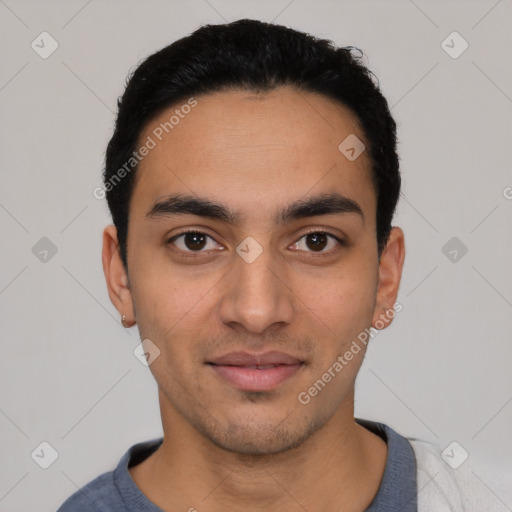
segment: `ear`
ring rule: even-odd
[[[393,227],[391,231],[387,244],[381,256],[379,267],[379,282],[377,290],[376,301],[372,321],[372,326],[379,330],[385,328],[391,323],[395,313],[396,307],[394,307],[398,293],[405,256],[405,249],[404,234],[400,227]]]
[[[103,236],[102,263],[109,296],[112,303],[124,319],[122,322],[124,327],[131,327],[136,323],[131,292],[129,286],[128,276],[120,255],[119,246],[117,235],[117,228],[113,225],[109,225],[104,229]]]

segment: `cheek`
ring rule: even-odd
[[[371,325],[373,309],[375,299],[373,287],[362,288],[360,283],[353,287],[347,287],[341,291],[335,292],[331,305],[325,317],[325,323],[329,325],[331,329],[329,336],[324,342],[324,357],[322,357],[322,368],[316,368],[317,372],[325,372],[328,367],[337,375],[336,380],[341,389],[347,387],[342,382],[349,383],[353,381],[361,365],[367,346],[361,340]],[[336,368],[332,366],[338,361]]]
[[[349,334],[364,328],[370,324],[375,303],[378,280],[378,269],[373,265],[358,264],[342,266],[320,280],[306,281],[309,292],[307,296],[306,303],[319,318],[324,319],[326,324],[336,333]]]
[[[183,333],[183,329],[190,330],[195,325],[210,307],[211,297],[219,277],[213,273],[198,272],[198,267],[188,269],[175,265],[171,267],[170,263],[156,261],[146,262],[142,261],[133,268],[132,296],[137,317],[139,328],[146,337],[168,338],[173,336],[173,332]],[[216,286],[222,286],[221,282]]]

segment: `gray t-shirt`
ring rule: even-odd
[[[103,473],[76,492],[64,502],[57,512],[164,512],[145,496],[137,486],[129,473],[128,468],[141,462],[158,449],[163,439],[159,438],[134,445],[125,453],[114,471]],[[384,424],[356,419],[359,424],[378,435],[387,443],[388,451],[385,471],[377,495],[365,512],[417,512],[416,463],[414,453],[409,441]]]

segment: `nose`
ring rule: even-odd
[[[233,255],[234,260],[232,269],[228,276],[228,282],[221,297],[220,312],[221,319],[225,324],[235,328],[243,326],[246,330],[256,334],[261,334],[268,329],[273,330],[279,324],[290,324],[297,309],[297,299],[293,292],[285,262],[279,263],[278,258],[274,257],[269,249],[264,249],[255,260],[245,259],[237,253]]]

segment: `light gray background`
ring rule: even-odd
[[[451,1],[231,1],[223,0],[161,1],[0,1],[0,151],[1,173],[0,204],[1,247],[0,300],[2,336],[0,422],[1,440],[0,511],[53,511],[64,499],[100,473],[112,469],[131,444],[161,435],[156,386],[150,373],[131,353],[139,341],[136,329],[124,330],[107,294],[100,259],[102,229],[110,220],[105,203],[94,198],[92,192],[99,183],[105,148],[111,134],[117,97],[122,93],[127,73],[140,59],[206,23],[218,23],[248,17],[281,23],[364,50],[398,121],[403,189],[396,222],[405,230],[407,254],[399,300],[404,306],[392,326],[373,339],[357,385],[357,416],[384,421],[402,434],[432,441],[442,449],[455,439],[470,455],[458,471],[466,471],[489,511],[512,511],[512,340],[512,251],[511,98],[512,67],[510,18],[511,0]],[[30,46],[42,31],[48,31],[60,46],[48,59],[42,59]],[[45,471],[30,456],[43,440],[51,443],[59,458]],[[449,56],[440,44],[455,30],[470,44],[457,60]],[[441,250],[454,235],[469,248],[466,254],[453,263]],[[44,236],[59,250],[43,263],[31,249]]]

